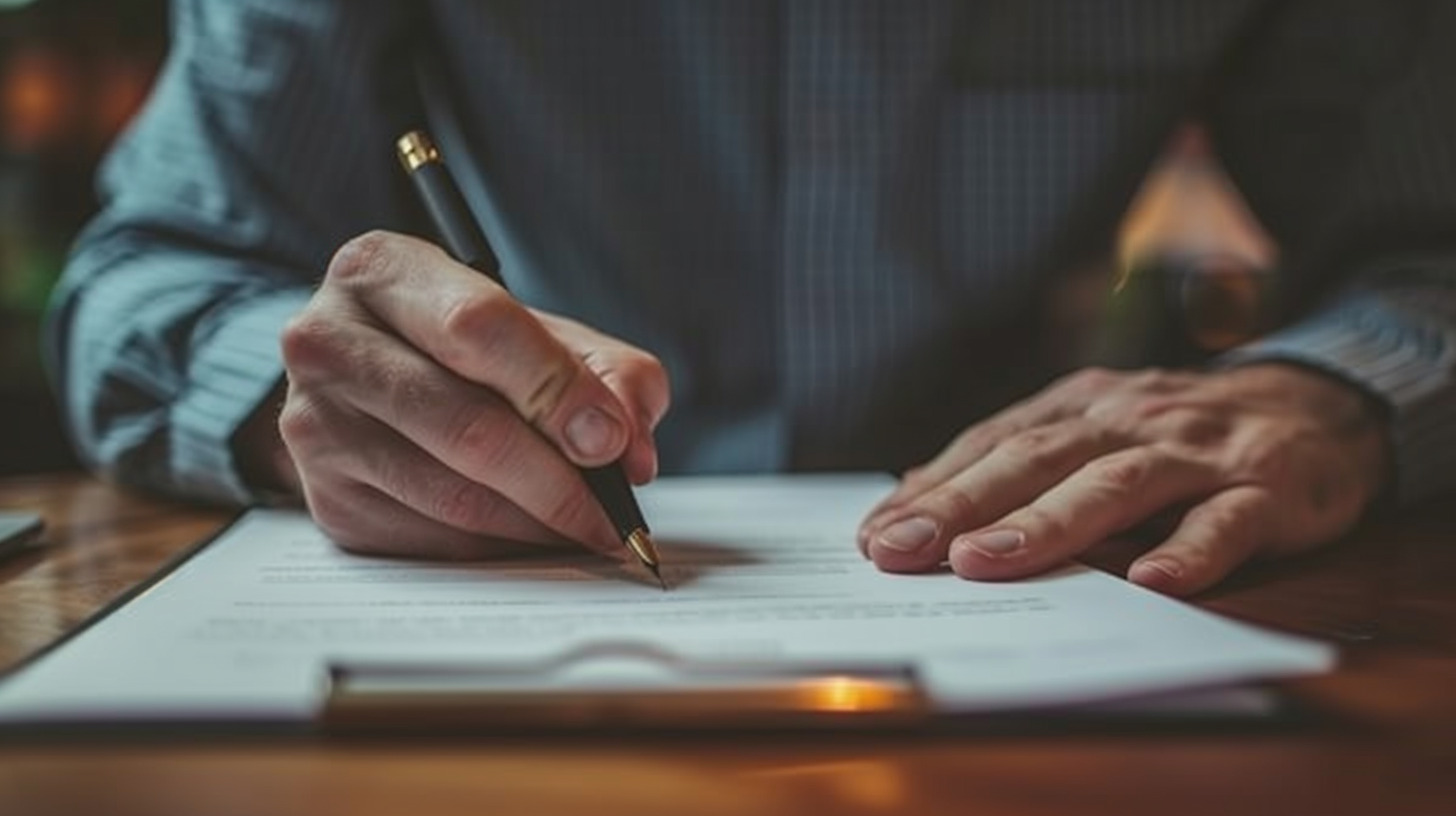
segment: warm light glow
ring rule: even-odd
[[[847,676],[832,676],[805,682],[805,690],[814,709],[824,711],[853,712],[883,711],[897,709],[903,702],[900,690],[886,683]]]
[[[36,151],[53,139],[58,139],[70,129],[77,111],[76,104],[80,91],[79,82],[74,71],[59,54],[43,48],[37,47],[13,52],[0,75],[0,121],[3,125],[0,130],[10,149],[23,153]]]

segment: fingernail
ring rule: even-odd
[[[1179,579],[1182,574],[1182,567],[1175,562],[1163,559],[1150,559],[1135,563],[1129,571],[1129,580],[1136,584],[1156,587]]]
[[[875,540],[879,545],[892,550],[909,553],[916,551],[928,545],[936,538],[938,526],[934,521],[923,517],[913,517],[895,523],[881,531]]]
[[[619,437],[623,432],[622,426],[607,414],[594,407],[589,407],[577,413],[565,426],[565,437],[577,456],[583,459],[599,459],[612,453]]]
[[[965,537],[958,543],[971,548],[983,555],[994,558],[1004,557],[1017,551],[1024,545],[1025,535],[1021,530],[1003,528],[981,532]]]

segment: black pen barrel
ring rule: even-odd
[[[471,210],[447,169],[440,161],[424,161],[408,173],[444,247],[454,258],[486,275],[499,285],[505,285],[500,273],[500,264],[479,226],[471,215]]]
[[[618,463],[605,466],[579,469],[585,481],[603,506],[619,537],[625,539],[637,531],[648,531],[648,527],[623,469]]]
[[[412,131],[400,138],[396,145],[398,155],[428,214],[445,249],[457,260],[486,275],[504,288],[498,259],[433,142],[423,131]],[[667,586],[661,575],[657,553],[641,510],[620,463],[593,468],[579,468],[584,480],[603,508],[623,542],[654,575],[666,590]]]

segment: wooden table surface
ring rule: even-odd
[[[0,742],[0,814],[168,814],[659,813],[869,814],[873,813],[1142,814],[1456,814],[1456,512],[1434,505],[1402,519],[1372,524],[1332,549],[1300,560],[1256,565],[1196,602],[1224,614],[1334,641],[1343,648],[1343,665],[1335,674],[1288,684],[1293,695],[1322,712],[1310,724],[1131,730],[1034,728],[1023,732],[938,735],[540,739],[504,738],[406,743],[158,737]],[[45,514],[53,547],[0,565],[0,668],[10,666],[55,639],[227,519],[229,515],[138,497],[81,476],[0,481],[0,508],[37,508]],[[1114,567],[1128,555],[1108,551],[1098,564]]]

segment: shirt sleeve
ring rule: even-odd
[[[278,0],[181,0],[173,5],[172,49],[147,105],[113,149],[100,174],[101,210],[79,238],[53,298],[46,328],[47,360],[77,447],[88,463],[122,482],[174,494],[230,503],[252,500],[230,452],[230,439],[281,378],[279,338],[282,327],[303,306],[337,245],[370,228],[407,228],[392,146],[403,100],[387,93],[389,72],[400,73],[396,61],[404,4]]]
[[[1253,208],[1280,244],[1285,327],[1227,354],[1224,364],[1283,359],[1324,371],[1364,390],[1388,408],[1394,465],[1394,496],[1404,504],[1456,487],[1456,197],[1456,111],[1448,93],[1456,84],[1456,53],[1448,44],[1456,25],[1456,6],[1447,3],[1389,2],[1343,3],[1339,14],[1320,2],[1279,4],[1252,24],[1229,73],[1210,95],[1206,118],[1219,154]]]

